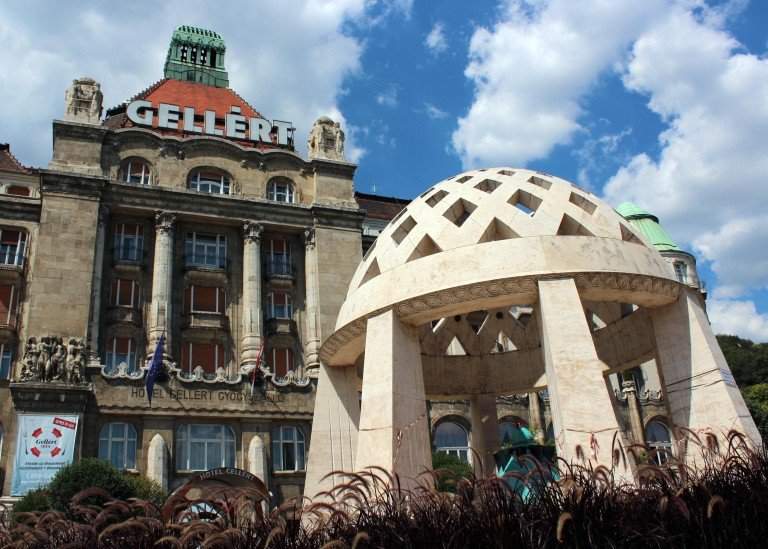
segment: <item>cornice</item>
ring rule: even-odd
[[[67,121],[55,119],[53,122],[53,130],[54,136],[61,135],[65,135],[69,137],[81,138],[102,141],[110,130],[104,126]]]
[[[4,196],[0,195],[0,218],[14,220],[34,222],[39,224],[41,213],[41,200],[36,198],[19,200],[10,196]]]
[[[75,195],[95,199],[100,199],[104,190],[105,186],[108,181],[106,177],[65,172],[53,170],[41,170],[41,194],[44,198],[46,194],[62,194]]]

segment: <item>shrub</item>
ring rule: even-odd
[[[472,469],[470,465],[464,462],[457,457],[443,452],[434,452],[432,455],[432,466],[435,471],[441,471],[437,485],[437,489],[442,492],[455,492],[456,482],[462,478],[466,478],[470,477],[472,473]]]
[[[141,499],[149,501],[160,507],[164,504],[167,494],[157,482],[142,475],[135,475],[125,473],[125,477],[131,487],[135,497]]]
[[[30,491],[17,502],[13,505],[13,513],[14,517],[18,513],[42,511],[46,511],[51,509],[52,505],[51,499],[46,488],[40,488],[35,490]]]
[[[105,490],[115,498],[124,499],[137,496],[134,487],[121,472],[105,461],[95,458],[84,458],[77,462],[64,467],[57,472],[47,488],[53,508],[62,511],[67,511],[72,497],[79,492],[87,488],[96,487]]]

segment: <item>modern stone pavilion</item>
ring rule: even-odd
[[[356,470],[375,465],[412,479],[431,465],[430,422],[426,402],[431,399],[468,399],[473,445],[486,471],[493,467],[492,453],[500,447],[497,402],[499,396],[548,390],[557,455],[575,461],[578,447],[591,464],[611,467],[615,436],[625,447],[633,441],[618,420],[606,377],[654,360],[672,426],[723,437],[734,428],[758,445],[761,440],[707,320],[701,292],[680,281],[673,267],[638,229],[596,197],[559,178],[528,170],[499,168],[467,172],[438,183],[409,204],[381,233],[354,274],[334,331],[323,343],[305,496],[327,489],[336,478],[321,479],[332,470]],[[694,462],[699,451],[682,443],[676,450],[685,461]],[[632,479],[632,464],[615,469],[620,478]],[[649,214],[627,205],[630,214],[648,221]]]

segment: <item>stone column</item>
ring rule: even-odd
[[[308,459],[304,495],[312,498],[319,492],[329,490],[339,483],[347,480],[335,475],[323,479],[331,471],[356,471],[356,454],[358,446],[358,429],[360,414],[360,403],[358,391],[358,380],[355,367],[332,367],[320,364]]]
[[[168,212],[158,212],[155,219],[156,223],[152,286],[152,300],[150,312],[150,337],[148,355],[153,353],[157,342],[162,334],[166,333],[165,346],[165,353],[170,356],[171,344],[173,257],[173,239],[176,216]]]
[[[102,285],[104,265],[104,256],[106,236],[109,217],[109,208],[105,206],[100,206],[99,213],[95,246],[93,273],[93,281],[91,291],[91,311],[88,335],[89,355],[88,360],[90,366],[101,366],[101,359],[99,353],[99,346],[102,300]]]
[[[709,324],[701,296],[696,290],[681,285],[678,302],[651,311],[656,342],[659,371],[674,426],[687,428],[699,434],[712,433],[719,437],[723,449],[725,435],[731,430],[735,430],[747,436],[755,447],[760,447],[762,440]],[[680,448],[684,455],[678,456],[695,465],[701,458],[698,448],[692,447],[688,453],[685,448]]]
[[[622,394],[626,397],[633,441],[637,444],[645,444],[645,436],[635,381],[631,380],[622,382]]]
[[[492,476],[495,472],[495,464],[494,453],[499,450],[500,440],[495,395],[482,394],[473,396],[470,400],[471,434],[471,447],[473,451],[472,456],[474,463],[475,474],[483,477]]]
[[[167,491],[168,487],[168,469],[167,465],[168,455],[167,446],[162,435],[158,433],[154,435],[150,443],[148,452],[147,477],[155,481],[162,486],[163,490]]]
[[[320,341],[318,310],[319,299],[318,294],[318,271],[315,235],[314,229],[310,228],[304,231],[305,255],[305,289],[306,293],[305,302],[306,325],[305,350],[305,364],[309,375],[316,375],[320,363],[319,359]]]
[[[603,373],[607,367],[598,357],[574,279],[542,280],[538,282],[541,339],[551,407],[557,454],[568,462],[577,462],[580,454],[594,466],[601,465],[612,468],[612,443],[614,436],[620,431]],[[616,478],[632,481],[632,473],[620,464],[615,469]]]
[[[402,487],[413,486],[413,480],[426,469],[431,469],[431,455],[428,422],[419,339],[416,329],[401,323],[392,309],[367,320],[367,325],[361,413],[357,455],[355,465],[357,469],[373,466],[379,466],[400,476]]]
[[[544,423],[544,418],[539,393],[537,392],[528,392],[529,402],[529,427],[534,435],[535,439],[538,444],[543,444],[546,439],[546,435]]]
[[[261,251],[260,246],[261,242],[262,226],[248,220],[243,226],[243,276],[242,309],[241,315],[242,323],[241,356],[240,365],[243,372],[249,372],[256,366],[262,343],[262,294]]]

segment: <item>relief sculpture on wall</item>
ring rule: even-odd
[[[34,337],[29,338],[26,345],[19,380],[23,382],[56,382],[72,384],[84,383],[84,370],[87,352],[86,346],[82,339],[51,336],[45,336],[38,339]]]

